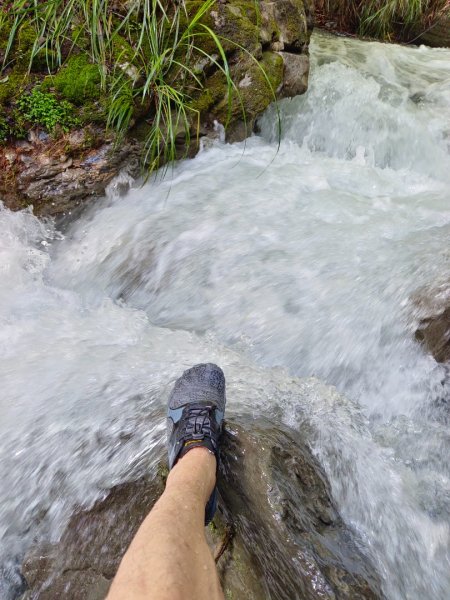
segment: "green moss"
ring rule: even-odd
[[[5,12],[0,9],[0,50],[1,54],[6,48],[8,42],[10,29],[11,29],[11,25],[9,20]]]
[[[243,0],[235,1],[231,4],[217,3],[205,14],[201,21],[216,32],[224,49],[227,54],[234,51],[240,46],[244,47],[251,52],[257,51],[259,44],[258,15],[256,3]],[[189,22],[200,9],[203,3],[196,0],[185,1],[187,17],[181,17],[180,24],[181,29],[186,28]],[[210,54],[218,51],[213,39],[204,36],[204,32],[200,27],[201,40],[199,44],[205,52]]]
[[[77,117],[82,125],[92,124],[103,125],[107,122],[108,110],[107,99],[103,97],[96,101],[85,102],[76,112]]]
[[[44,81],[42,89],[46,90],[53,88],[62,96],[74,104],[80,106],[88,100],[98,100],[101,95],[101,79],[99,66],[90,63],[87,55],[82,54],[71,57],[56,75],[47,77]]]
[[[20,95],[26,87],[27,81],[27,74],[21,71],[21,69],[16,68],[2,78],[0,84],[0,105],[4,105]]]
[[[202,114],[207,113],[210,108],[214,104],[215,100],[215,96],[221,97],[225,95],[226,89],[226,83],[224,77],[219,77],[217,83],[212,81],[213,78],[209,78],[208,87],[204,89],[198,97],[193,101],[191,105],[194,110],[198,111]],[[213,83],[217,85],[218,91],[220,88],[219,94],[214,94]]]
[[[36,32],[32,26],[26,23],[20,27],[17,38],[17,52],[23,57],[27,56],[29,60],[31,55],[31,51],[34,45],[37,36]]]
[[[71,35],[71,39],[74,45],[79,49],[83,51],[89,51],[90,47],[90,41],[85,28],[83,25],[76,25],[72,30]]]
[[[41,49],[34,55],[31,66],[33,71],[45,71],[52,70],[57,63],[57,57],[55,52],[51,50]]]
[[[130,43],[123,37],[117,34],[112,38],[111,49],[114,62],[127,63],[133,63],[135,56],[135,52]]]
[[[34,42],[34,29],[28,25],[23,25],[19,30],[16,41],[13,47],[10,57],[14,57],[13,67],[8,71],[3,71],[0,76],[0,105],[4,105],[19,95],[23,90],[27,82],[28,71],[30,64],[31,52]],[[9,39],[9,32],[11,24],[6,20],[0,32],[0,41],[2,53],[5,52]]]
[[[53,134],[58,127],[66,132],[80,124],[78,119],[73,116],[74,109],[72,105],[66,101],[58,101],[54,95],[42,92],[38,87],[35,87],[30,94],[24,94],[16,101],[16,121],[18,128],[22,129],[24,124],[28,123],[33,126],[37,126],[42,127]]]
[[[252,52],[257,48],[259,43],[258,16],[256,10],[255,3],[242,2],[233,2],[233,4],[226,4],[223,8],[225,12],[225,22],[224,31],[219,33],[225,38],[230,38],[235,44],[230,43],[230,49],[236,48],[236,43]]]

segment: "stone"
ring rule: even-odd
[[[441,282],[434,286],[430,286],[422,288],[413,295],[414,315],[416,321],[415,332],[416,339],[424,345],[437,362],[441,363],[450,362],[450,280]]]
[[[78,600],[82,598],[93,600],[103,600],[122,557],[141,523],[149,510],[163,491],[164,481],[161,475],[151,481],[145,478],[116,486],[107,492],[104,499],[97,502],[91,509],[78,511],[71,518],[59,542],[53,545],[45,544],[32,549],[23,562],[22,573],[29,587],[27,594],[24,599],[38,597],[42,600],[50,600],[63,597],[68,600]]]
[[[141,145],[134,140],[127,141],[118,147],[99,133],[95,147],[86,147],[86,138],[81,132],[73,132],[59,141],[64,145],[65,154],[58,154],[54,139],[44,142],[36,140],[33,144],[29,143],[24,148],[18,144],[8,147],[0,147],[0,167],[5,166],[0,172],[0,197],[9,209],[21,209],[32,204],[36,216],[61,216],[94,198],[103,194],[107,186],[122,169],[127,169],[130,174],[137,175],[139,171],[139,157],[142,151]]]
[[[373,569],[357,548],[353,535],[342,521],[333,503],[328,482],[302,435],[284,426],[276,425],[263,418],[256,419],[243,415],[236,421],[230,422],[224,439],[222,468],[219,488],[222,499],[222,519],[231,525],[234,531],[232,544],[219,568],[226,597],[283,600],[287,598],[318,599],[373,599],[382,597],[378,579]]]
[[[333,503],[328,482],[307,444],[307,440],[303,435],[284,426],[275,426],[266,419],[242,415],[230,419],[223,439],[219,489],[220,494],[219,509],[213,522],[207,529],[207,538],[217,562],[220,579],[227,599],[270,600],[301,599],[357,600],[382,598],[378,579],[371,565],[358,549],[354,535],[344,524]],[[163,490],[164,480],[164,450],[160,446],[156,451],[162,460],[158,476],[152,480],[144,478],[114,487],[90,509],[76,511],[57,544],[37,546],[31,549],[22,566],[23,575],[29,587],[23,599],[51,600],[55,598],[100,600],[104,597],[124,553],[141,522]]]
[[[260,34],[260,40],[264,43],[274,42],[276,41],[282,44],[282,49],[295,53],[300,53],[306,50],[309,42],[310,33],[312,29],[314,18],[314,8],[312,2],[300,0],[278,0],[274,1],[260,1],[260,17],[261,21]]]
[[[282,97],[291,97],[305,93],[308,87],[309,71],[309,56],[301,54],[300,55],[284,52],[279,53],[283,59],[284,67],[284,72],[282,90]]]

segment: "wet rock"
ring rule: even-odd
[[[55,598],[97,600],[104,598],[122,557],[141,523],[163,490],[164,484],[163,476],[159,476],[155,480],[142,479],[116,486],[107,492],[105,498],[97,502],[92,509],[75,513],[69,522],[59,542],[53,545],[42,545],[30,551],[22,565],[22,572],[29,588],[22,600],[30,600],[37,597],[41,600],[54,600]]]
[[[447,9],[447,11],[438,16],[430,26],[420,35],[417,41],[424,44],[434,47],[450,47],[450,10]]]
[[[243,140],[253,132],[257,118],[274,100],[303,93],[307,90],[309,68],[308,45],[313,26],[314,12],[312,3],[304,0],[289,0],[261,1],[258,7],[253,3],[235,1],[219,3],[211,13],[212,25],[222,40],[230,40],[225,45],[229,58],[230,74],[238,86],[229,102],[227,80],[219,69],[206,74],[205,89],[194,98],[193,107],[200,112],[200,118],[206,130],[211,130],[213,122],[227,123],[226,140],[232,142]]]
[[[284,71],[282,92],[284,97],[290,97],[302,94],[306,92],[308,87],[309,67],[309,58],[304,55],[300,55],[284,52],[280,52],[284,65]]]
[[[259,10],[261,23],[259,35],[263,43],[277,44],[275,50],[287,50],[285,51],[299,54],[307,51],[307,47],[309,42],[309,36],[313,26],[314,20],[314,4],[309,0],[277,0],[275,1],[261,1]]]
[[[414,294],[413,301],[415,308],[415,316],[417,324],[415,334],[416,339],[422,343],[438,362],[442,363],[450,361],[450,281],[445,281],[435,286],[425,287]]]
[[[218,562],[218,568],[226,598],[255,600],[272,599],[372,599],[382,597],[377,578],[371,566],[358,549],[353,535],[345,526],[332,502],[328,483],[302,436],[286,427],[275,426],[267,420],[241,416],[237,422],[231,419],[224,437],[219,510],[213,524],[207,528],[207,537]],[[92,509],[79,512],[73,516],[58,544],[33,548],[23,564],[23,574],[30,587],[23,599],[38,598],[42,600],[58,598],[99,600],[104,597],[122,556],[138,527],[164,488],[162,474],[153,481],[142,479],[112,488]]]
[[[136,175],[139,169],[140,144],[133,141],[126,142],[116,148],[111,140],[106,138],[101,131],[97,131],[97,139],[92,144],[92,138],[84,132],[74,132],[56,141],[51,139],[41,141],[37,135],[25,144],[19,142],[6,147],[0,147],[0,184],[0,197],[6,206],[14,210],[21,209],[31,204],[37,216],[57,216],[73,210],[88,199],[102,195],[110,181],[124,168]]]
[[[367,561],[358,550],[353,536],[343,523],[332,501],[329,485],[320,467],[300,434],[260,418],[256,421],[248,417],[241,417],[238,424],[229,424],[224,443],[222,478],[219,488],[222,498],[223,519],[232,525],[235,532],[231,548],[220,566],[223,585],[230,598],[271,599],[271,600],[332,598],[353,599],[382,597],[376,575]]]

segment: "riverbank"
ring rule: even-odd
[[[101,18],[110,25],[103,36],[104,50],[92,46],[89,35],[91,23],[83,24],[84,14],[73,13],[64,25],[66,37],[72,35],[71,43],[59,32],[52,32],[55,25],[48,15],[29,8],[28,12],[0,11],[0,59],[4,60],[0,78],[0,142],[0,194],[7,207],[15,209],[33,205],[36,214],[53,217],[74,209],[81,203],[101,195],[112,178],[124,167],[133,175],[145,174],[173,160],[195,155],[206,137],[213,140],[223,135],[230,142],[244,139],[253,132],[257,117],[275,100],[306,92],[309,72],[308,46],[313,24],[312,2],[301,0],[218,3],[210,0],[204,3],[186,1],[178,5],[168,4],[166,14],[159,8],[137,10],[132,6],[109,7]],[[40,26],[45,28],[45,35],[38,34]],[[59,10],[57,2],[50,12]]]

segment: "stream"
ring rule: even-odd
[[[57,540],[74,504],[91,505],[109,486],[157,468],[152,450],[164,434],[164,407],[171,385],[184,369],[202,360],[220,363],[228,380],[228,411],[243,410],[281,420],[296,429],[307,422],[312,432],[311,444],[330,481],[334,498],[345,521],[358,535],[363,553],[374,563],[388,600],[446,600],[450,594],[450,439],[448,406],[441,401],[450,394],[449,374],[414,340],[415,310],[411,297],[420,287],[450,277],[450,51],[372,43],[314,34],[311,45],[312,70],[308,94],[279,103],[282,137],[278,144],[276,108],[271,107],[260,121],[260,134],[234,146],[219,143],[139,187],[136,183],[125,197],[119,197],[120,181],[64,233],[26,212],[14,213],[0,207],[0,541],[0,598],[14,598],[20,583],[18,566],[27,547],[36,539]]]

